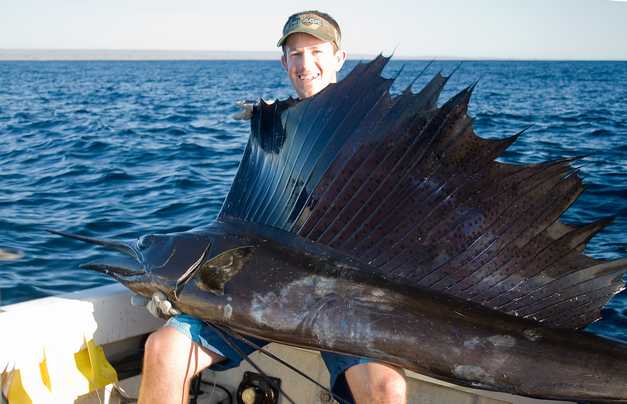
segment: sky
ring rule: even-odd
[[[276,51],[276,44],[287,16],[294,12],[306,9],[318,9],[329,13],[337,19],[342,28],[344,48],[351,54],[366,54],[389,53],[395,50],[395,55],[430,58],[563,59],[612,59],[627,60],[627,0],[375,0],[316,1],[226,0],[0,0],[0,49],[68,49]]]

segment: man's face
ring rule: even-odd
[[[327,42],[305,33],[294,33],[289,36],[285,43],[285,49],[281,61],[287,73],[298,96],[303,99],[315,95],[331,83],[335,83],[337,79],[336,74],[341,68],[346,58],[346,52],[342,50],[335,51],[333,43]]]

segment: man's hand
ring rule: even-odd
[[[244,100],[242,101],[237,101],[236,104],[241,110],[241,111],[233,115],[232,114],[232,118],[236,120],[251,120],[253,113],[253,109],[256,102],[248,100]]]
[[[135,306],[140,306],[145,305],[146,309],[155,317],[163,319],[167,319],[172,316],[180,314],[182,313],[173,307],[172,303],[168,300],[166,295],[158,291],[153,294],[150,300],[140,295],[133,295],[131,298],[131,304]]]

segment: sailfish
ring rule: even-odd
[[[389,59],[380,55],[368,63],[359,63],[343,80],[304,100],[287,99],[268,104],[262,100],[254,108],[249,139],[232,186],[214,223],[183,233],[146,235],[134,241],[103,240],[62,232],[57,233],[123,252],[122,256],[81,266],[109,275],[146,298],[157,292],[165,293],[176,309],[227,330],[290,345],[368,357],[460,385],[549,399],[627,402],[627,346],[581,331],[583,327],[599,318],[602,306],[625,286],[621,277],[627,270],[627,258],[611,261],[594,259],[582,254],[586,244],[611,218],[579,226],[564,224],[558,218],[584,190],[572,158],[534,164],[512,165],[495,160],[521,135],[491,141],[477,136],[467,109],[475,85],[468,86],[438,107],[438,97],[449,78],[437,73],[417,94],[409,87],[395,96],[389,92],[394,80],[381,75]]]

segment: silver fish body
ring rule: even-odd
[[[168,294],[178,309],[207,321],[226,326],[244,334],[292,345],[368,357],[461,385],[547,399],[578,400],[627,400],[627,347],[584,332],[546,327],[534,321],[509,315],[433,291],[405,286],[374,275],[364,276],[364,263],[343,256],[330,248],[303,240],[289,233],[251,225],[217,222],[209,232],[195,234],[196,243],[185,240],[186,248],[152,255],[168,256],[170,263],[176,262],[180,253],[191,265],[203,252],[203,245],[210,244],[211,256],[188,277],[175,293],[176,281],[167,275],[171,271],[167,264],[125,283],[129,288],[148,296],[158,289]],[[222,290],[216,286],[215,278],[225,279]],[[179,245],[175,239],[169,245]]]

